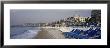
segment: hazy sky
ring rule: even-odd
[[[83,16],[90,17],[91,15],[91,10],[82,10],[68,9],[27,9],[29,10],[25,9],[12,9],[10,10],[10,14],[11,18],[10,16],[11,20],[11,26],[13,23],[13,25],[27,23],[38,23],[42,22],[40,23],[45,22],[43,23],[47,22],[51,22],[62,19],[70,17],[75,15],[76,14],[81,15],[79,16]]]

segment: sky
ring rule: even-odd
[[[80,9],[76,10],[78,9],[11,9],[10,12],[10,19],[11,25],[17,25],[27,23],[47,23],[55,21],[62,19],[65,19],[69,17],[75,16],[76,14],[82,16],[86,17],[90,17],[91,15],[91,10],[86,10],[82,9],[78,10]]]

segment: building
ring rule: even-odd
[[[89,17],[86,17],[76,16],[74,17],[77,23],[78,22],[80,21],[81,22],[86,22],[86,19]],[[91,18],[90,16],[89,18]]]

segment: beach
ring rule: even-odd
[[[40,39],[65,39],[65,38],[61,31],[57,29],[53,28],[41,28],[42,31],[39,32],[38,35],[37,34],[35,38]]]

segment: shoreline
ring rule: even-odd
[[[35,39],[65,39],[65,38],[61,31],[58,30],[53,28],[41,28],[42,31],[39,32],[38,35],[36,35]]]

